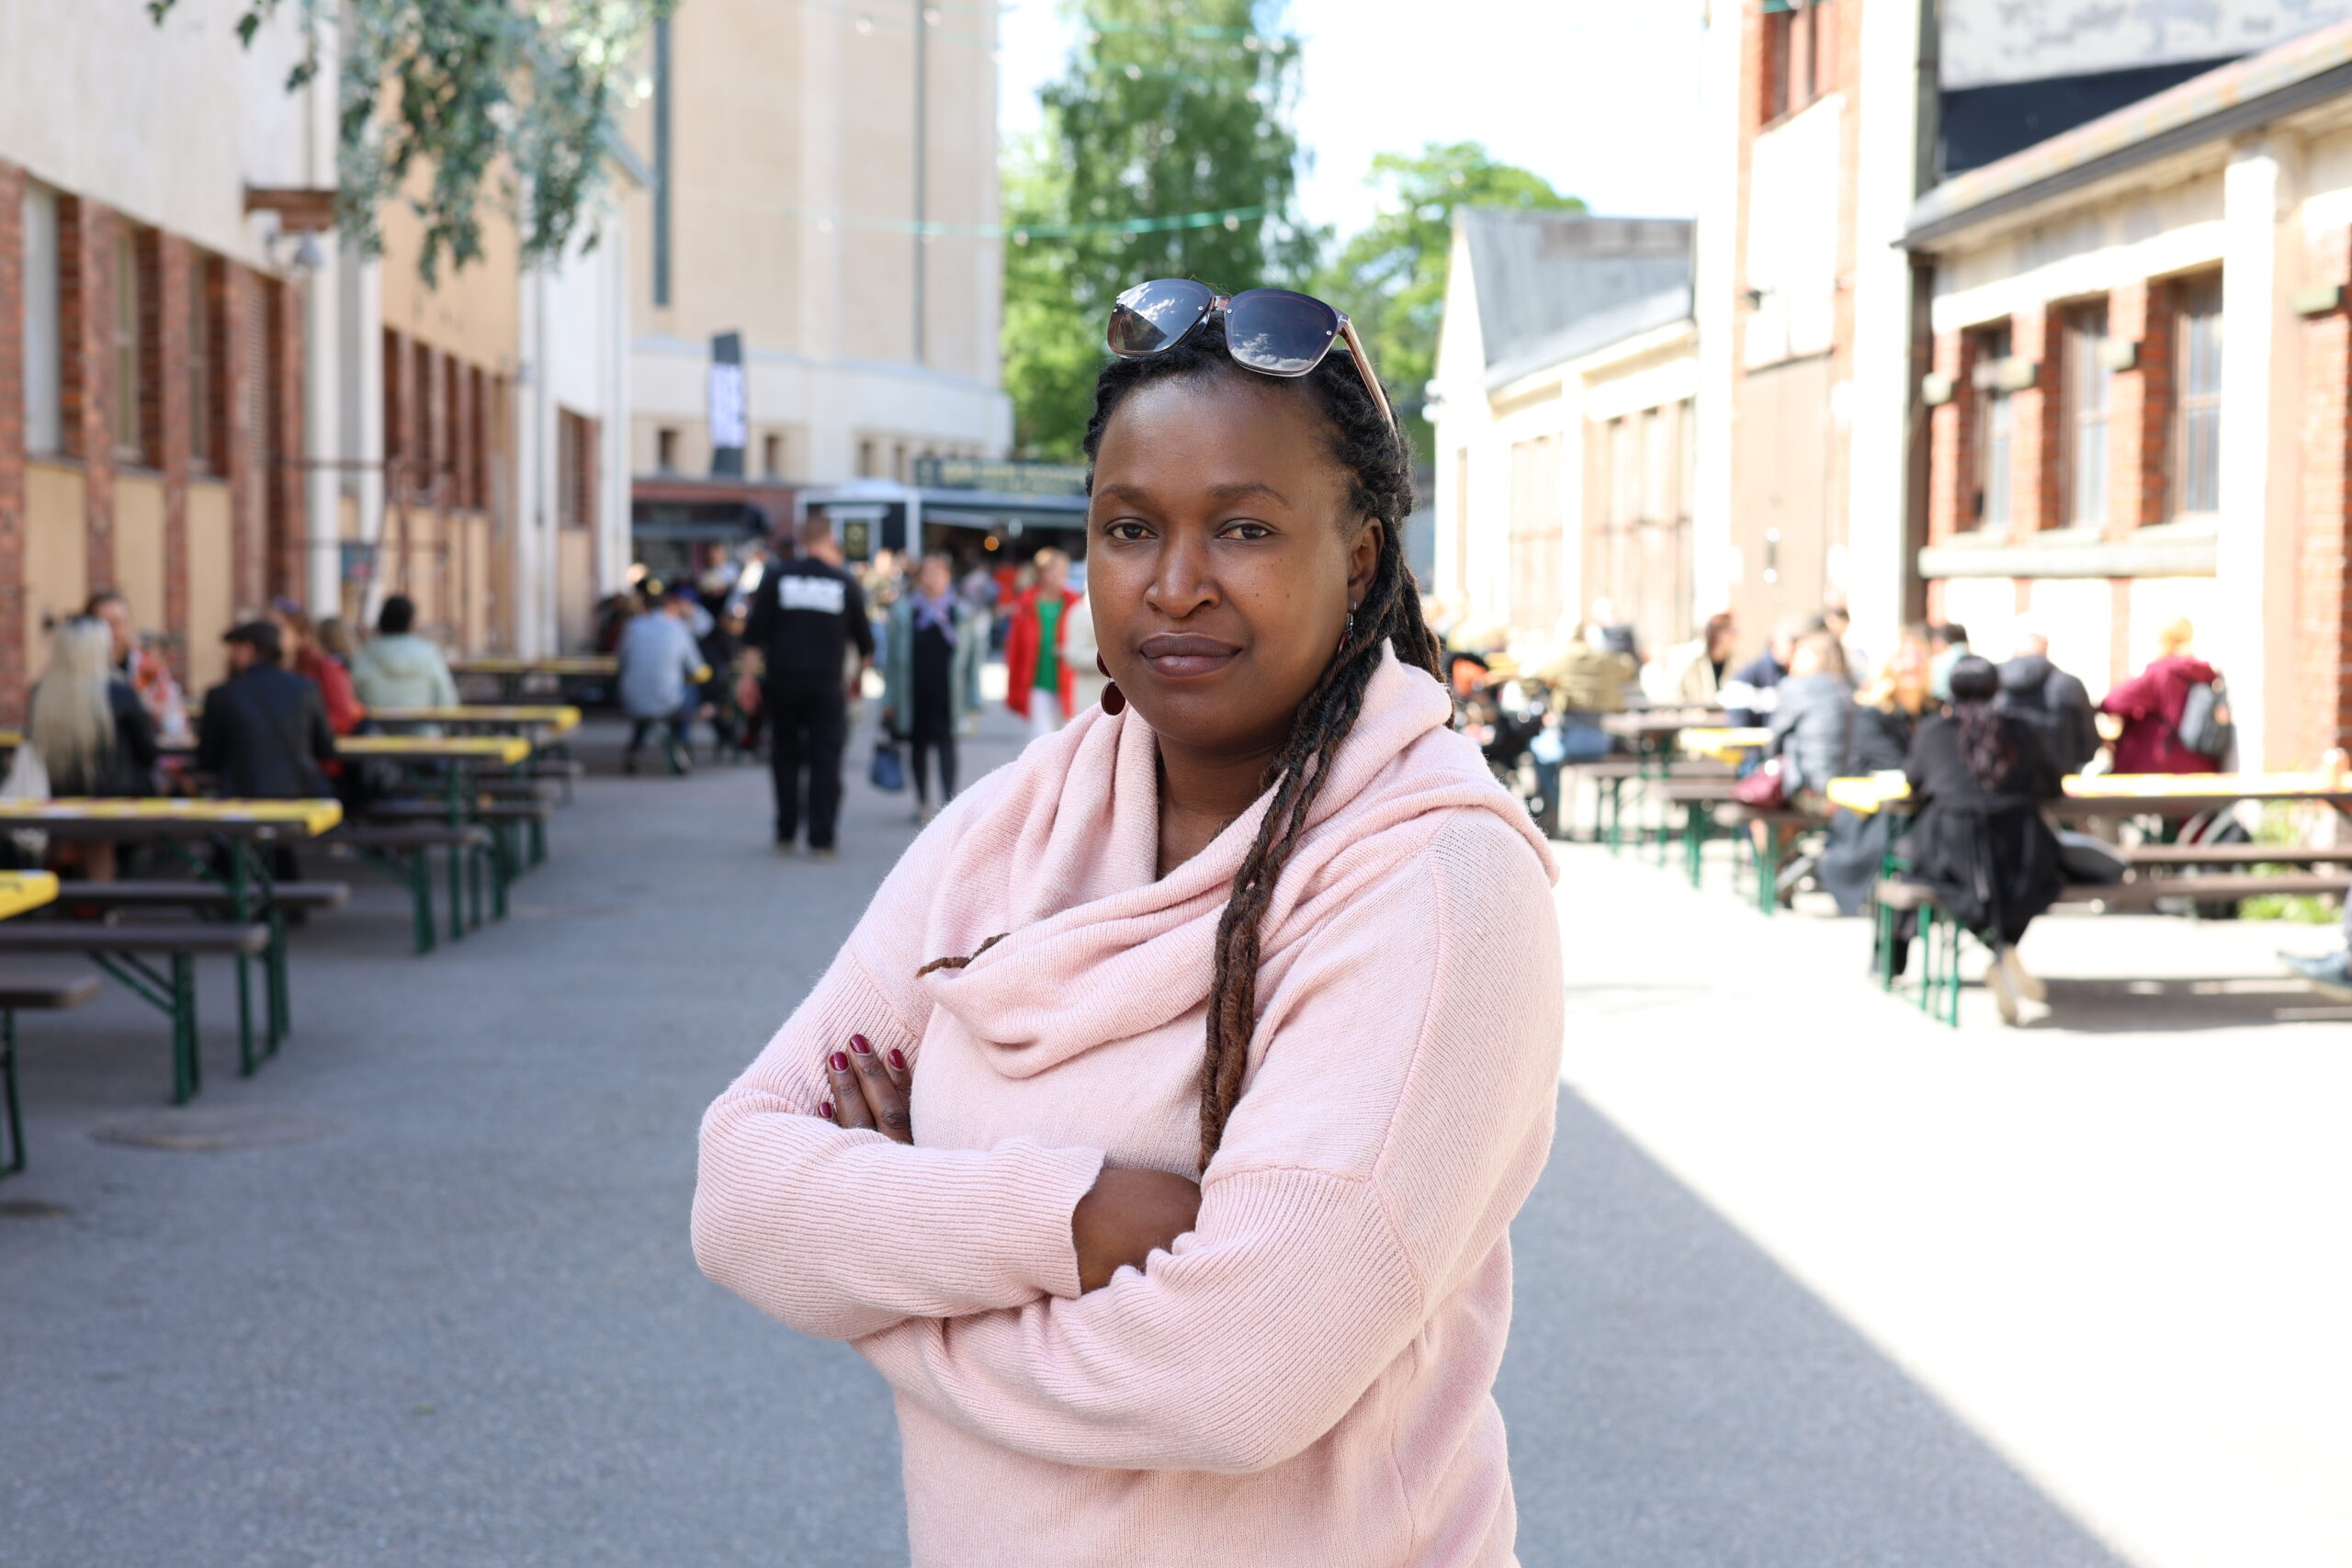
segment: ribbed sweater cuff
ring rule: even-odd
[[[1101,1151],[1082,1148],[1047,1149],[1025,1140],[1015,1140],[992,1150],[993,1159],[1001,1161],[986,1212],[990,1230],[1004,1247],[1007,1265],[1022,1280],[1050,1295],[1074,1299],[1080,1292],[1072,1226],[1074,1209],[1097,1180],[1104,1157]]]

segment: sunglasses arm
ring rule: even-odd
[[[1397,423],[1372,363],[1350,319],[1343,313],[1340,318],[1341,332],[1355,363],[1383,417],[1396,427]]]

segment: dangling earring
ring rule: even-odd
[[[1099,701],[1104,714],[1115,716],[1123,712],[1126,705],[1126,700],[1115,682],[1107,683]],[[1111,673],[1099,651],[1095,661],[1099,673],[1108,679]]]
[[[1344,653],[1351,639],[1354,617],[1354,611],[1351,606],[1347,614],[1342,634],[1335,657]]]

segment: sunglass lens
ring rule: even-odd
[[[1200,324],[1214,302],[1215,295],[1204,286],[1190,280],[1161,280],[1141,283],[1121,294],[1115,301],[1107,333],[1107,345],[1113,354],[1128,359],[1148,355],[1173,346]]]
[[[1314,368],[1327,354],[1340,329],[1339,316],[1331,307],[1310,297],[1287,290],[1250,290],[1235,297],[1227,309],[1227,333],[1231,356],[1249,368],[1277,376],[1303,376]]]

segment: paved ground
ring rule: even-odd
[[[698,1278],[684,1242],[695,1117],[804,988],[910,832],[905,803],[854,787],[838,863],[771,853],[761,773],[588,783],[507,924],[423,961],[406,955],[403,904],[379,886],[299,938],[296,1038],[255,1080],[239,1081],[226,1050],[229,987],[207,973],[209,1088],[190,1113],[167,1113],[161,1021],[119,996],[25,1031],[34,1168],[0,1188],[0,1564],[886,1565],[904,1561],[894,1439],[883,1387],[851,1353],[779,1329]],[[2052,972],[2172,975],[2159,998],[2082,978],[2058,987],[2060,1030],[1938,1032],[1864,988],[1854,928],[1758,918],[1642,869],[1573,851],[1563,887],[1574,1020],[1557,1156],[1521,1224],[1518,1325],[1505,1380],[1529,1565],[1983,1568],[2113,1563],[2112,1540],[2149,1565],[2343,1562],[2346,1444],[2341,1253],[2346,1032],[2302,998],[2246,988],[2263,967],[2243,932],[2088,930]],[[185,1135],[269,1145],[171,1150],[95,1140],[92,1132],[162,1114]],[[971,749],[976,768],[1011,754],[996,736]]]

